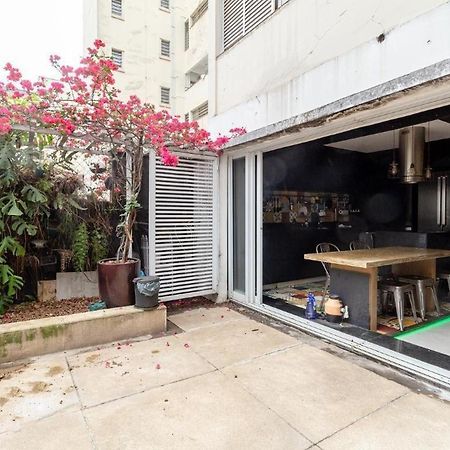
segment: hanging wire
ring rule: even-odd
[[[392,179],[396,179],[397,178],[399,173],[399,169],[398,164],[396,160],[396,151],[395,128],[393,131],[393,150],[392,148],[393,153],[393,157],[392,161],[389,166],[388,171],[388,177]]]

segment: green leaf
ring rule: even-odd
[[[10,208],[6,214],[9,216],[22,216],[23,214],[23,213],[17,206],[16,202],[13,202]]]
[[[66,199],[68,203],[76,209],[81,210],[87,210],[87,208],[85,208],[78,204],[73,198],[69,197],[66,198]]]
[[[27,185],[22,189],[21,193],[28,201],[36,203],[46,203],[47,201],[47,196],[38,189],[31,185]]]

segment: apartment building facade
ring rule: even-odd
[[[145,0],[85,0],[83,15],[85,48],[98,37],[106,43],[106,51],[120,67],[117,77],[117,84],[124,96],[135,95],[155,105],[157,109],[166,109],[182,118],[199,120],[202,126],[206,126],[208,91],[204,88],[207,83],[207,0],[155,0],[150,2]]]

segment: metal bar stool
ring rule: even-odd
[[[399,280],[403,282],[411,284],[415,287],[419,304],[420,313],[422,319],[425,319],[426,299],[426,288],[431,290],[432,297],[437,313],[440,314],[439,302],[438,301],[435,283],[434,279],[421,276],[413,275],[405,275],[403,276],[399,276]]]
[[[393,295],[400,329],[403,332],[404,306],[405,297],[407,297],[409,301],[414,319],[417,324],[417,318],[415,305],[414,286],[410,284],[399,281],[382,281],[379,287],[382,294],[383,307],[385,308],[389,295]]]
[[[439,278],[437,279],[441,279],[446,281],[448,286],[449,291],[450,293],[450,271],[443,271],[439,273],[437,277]]]
[[[355,241],[351,241],[349,245],[349,249],[353,251],[354,250],[358,250],[369,249],[371,248],[369,244],[363,242],[358,240],[353,240]]]
[[[333,251],[340,251],[339,246],[338,248],[335,244],[324,242],[323,243],[319,243],[316,247],[316,253],[321,253]],[[321,262],[322,265],[326,274],[326,281],[324,290],[327,292],[330,286],[330,264],[328,263]]]

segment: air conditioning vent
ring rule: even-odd
[[[199,120],[200,118],[208,115],[208,102],[205,102],[193,110],[192,111],[192,120]]]

